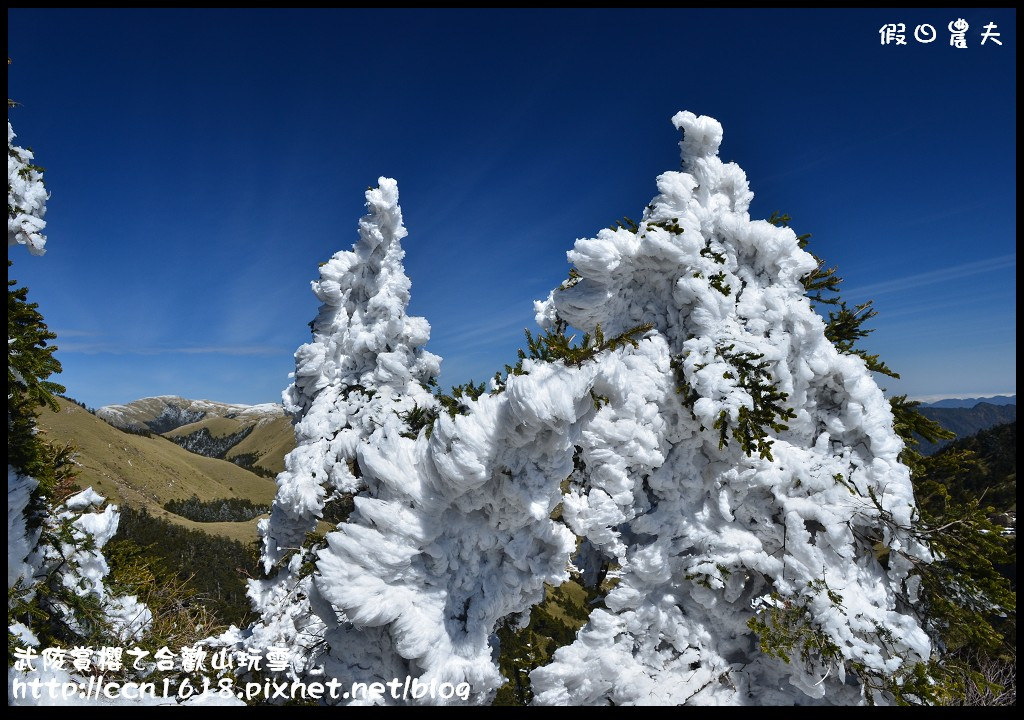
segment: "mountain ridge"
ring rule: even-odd
[[[188,528],[243,541],[256,540],[256,520],[241,522],[198,523],[168,512],[162,506],[170,500],[185,500],[194,495],[204,501],[237,497],[268,505],[276,493],[275,483],[235,464],[191,453],[161,436],[153,434],[147,436],[119,429],[65,398],[58,398],[58,412],[45,408],[39,412],[38,426],[48,439],[60,443],[71,443],[75,448],[76,484],[84,488],[89,486],[112,503],[130,505]]]
[[[115,427],[129,432],[156,433],[192,452],[207,457],[227,460],[265,477],[273,477],[284,469],[284,457],[294,446],[294,435],[290,417],[281,405],[269,403],[249,405],[190,399],[175,395],[145,397],[125,404],[104,406],[96,410],[97,416]]]
[[[997,406],[1016,405],[1016,394],[1012,395],[999,395],[987,397],[957,398],[945,398],[931,402],[926,403],[922,403],[921,407],[932,408],[972,408],[980,403],[986,403]]]
[[[140,398],[129,403],[102,406],[96,410],[96,415],[116,426],[122,427],[132,424],[138,428],[147,427],[153,421],[151,417],[156,411],[157,417],[167,412],[177,410],[183,417],[196,416],[192,423],[208,413],[224,417],[234,416],[249,420],[266,421],[287,415],[282,405],[273,403],[250,405],[227,403],[202,399],[196,400],[174,395],[162,395]],[[159,433],[190,423],[182,422]]]
[[[931,455],[950,444],[955,440],[966,438],[987,429],[1016,420],[1016,404],[997,405],[985,402],[980,402],[969,408],[955,407],[937,407],[923,406],[918,409],[921,414],[956,434],[956,438],[935,443],[920,440],[919,450],[922,454]]]

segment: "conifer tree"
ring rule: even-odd
[[[836,296],[839,280],[779,216],[753,221],[747,213],[752,196],[742,169],[717,157],[723,128],[713,119],[681,111],[672,120],[682,132],[683,169],[658,176],[658,193],[636,222],[628,218],[574,245],[570,278],[535,306],[542,334],[530,335],[519,359],[485,389],[470,383],[432,402],[420,383],[388,384],[395,375],[430,384],[415,352],[390,357],[401,322],[372,325],[379,274],[405,278],[398,263],[360,266],[358,247],[313,287],[325,304],[313,325],[315,341],[297,352],[296,382],[285,397],[302,419],[296,428],[300,446],[280,479],[274,514],[265,529],[265,565],[285,568],[251,591],[263,618],[242,641],[259,645],[307,634],[317,641],[300,672],[313,676],[372,682],[410,675],[424,683],[468,683],[474,702],[491,702],[510,667],[502,644],[533,622],[549,622],[557,587],[571,580],[584,591],[590,611],[583,627],[545,665],[515,676],[520,698],[543,704],[767,704],[933,702],[941,699],[936,623],[917,610],[921,602],[943,611],[928,573],[950,555],[921,525],[902,430],[920,421],[887,402],[871,374],[894,375],[878,358],[858,348],[871,305],[851,309]],[[352,512],[321,540],[307,535],[323,512],[325,498],[352,493]],[[984,604],[984,588],[959,583],[966,594]],[[372,209],[360,232],[383,225]],[[813,306],[833,305],[826,321]],[[358,425],[370,407],[374,423]],[[418,702],[452,702],[431,695]]]
[[[891,400],[898,431],[907,443],[901,458],[911,471],[920,513],[912,532],[929,546],[934,561],[914,566],[920,589],[918,601],[911,605],[933,641],[935,652],[926,669],[930,684],[928,700],[937,704],[975,704],[996,698],[996,704],[1015,704],[1015,588],[1002,568],[1015,565],[1015,537],[1006,537],[992,518],[996,511],[985,488],[978,492],[964,492],[964,487],[977,487],[990,474],[983,460],[973,451],[953,446],[927,458],[918,451],[919,440],[934,442],[952,438],[954,434],[916,411],[919,404],[899,395]]]
[[[723,130],[715,120],[683,112],[672,119],[682,133],[683,170],[658,177],[659,193],[638,222],[578,241],[570,256],[577,278],[538,306],[538,321],[614,331],[642,319],[654,322],[661,347],[652,353],[645,413],[619,414],[618,422],[647,431],[645,452],[614,444],[583,446],[581,478],[573,478],[562,515],[611,564],[617,583],[576,640],[531,676],[540,703],[781,703],[882,701],[930,655],[930,640],[900,600],[910,563],[878,562],[875,543],[904,547],[908,556],[927,562],[928,550],[909,533],[915,506],[909,475],[897,458],[903,446],[892,428],[892,414],[862,357],[832,344],[826,323],[810,308],[807,285],[829,284],[819,260],[804,251],[793,230],[749,217],[750,192],[742,170],[717,158]],[[663,387],[674,376],[672,394]]]
[[[320,278],[311,285],[322,306],[311,325],[313,340],[297,349],[294,381],[284,393],[285,408],[295,416],[296,449],[287,455],[270,518],[259,525],[263,542],[262,563],[270,578],[251,582],[250,594],[262,619],[238,638],[227,637],[248,647],[265,648],[277,643],[295,649],[301,671],[319,672],[325,653],[325,634],[338,628],[337,618],[313,606],[322,604],[313,575],[316,553],[325,544],[313,534],[318,522],[332,517],[336,525],[352,508],[352,495],[373,493],[362,476],[366,461],[359,451],[389,436],[410,435],[410,418],[436,412],[436,402],[429,389],[438,373],[440,359],[423,349],[429,337],[429,324],[422,318],[406,315],[411,283],[403,271],[401,239],[406,238],[395,180],[382,177],[365,195],[368,214],[359,221],[359,240],[350,251],[340,251],[320,266]],[[349,657],[359,654],[353,643]]]
[[[59,408],[55,396],[65,388],[48,378],[62,370],[50,343],[56,337],[47,327],[36,303],[28,302],[27,288],[18,288],[15,280],[8,280],[8,636],[9,658],[14,647],[61,646],[138,637],[152,618],[148,609],[133,596],[113,596],[104,581],[108,568],[101,549],[117,529],[117,511],[111,505],[101,512],[85,512],[105,500],[90,488],[79,493],[73,482],[73,448],[47,442],[36,426],[36,413],[39,407]],[[9,248],[24,244],[32,254],[43,255],[46,238],[42,234],[46,195],[40,168],[32,164],[32,152],[13,145],[14,134],[9,121],[8,200]]]

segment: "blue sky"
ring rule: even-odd
[[[839,267],[848,300],[874,299],[879,312],[865,346],[904,376],[882,386],[915,397],[1015,393],[1016,13],[1006,9],[457,11],[451,10],[10,10],[8,95],[22,104],[9,113],[19,144],[34,148],[50,193],[45,257],[12,248],[10,276],[28,287],[57,338],[67,393],[93,407],[162,393],[240,403],[277,402],[318,305],[308,286],[320,262],[354,243],[365,188],[382,175],[397,177],[406,226],[406,270],[413,283],[410,311],[433,325],[429,349],[443,357],[441,384],[485,379],[514,357],[525,327],[533,327],[532,303],[565,278],[571,244],[624,216],[638,217],[654,193],[657,173],[678,167],[678,136],[669,119],[681,108],[718,118],[726,129],[721,155],[745,168],[754,194],[753,217],[786,211],[798,232],[813,232],[810,249]],[[907,46],[881,45],[879,28],[887,22],[907,24]],[[947,24],[961,16],[970,23],[965,50],[949,46]],[[915,42],[912,28],[926,22],[939,30],[932,44]],[[984,24],[995,22],[1003,45],[979,44]]]

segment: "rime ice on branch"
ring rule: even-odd
[[[285,409],[300,418],[295,427],[297,447],[286,458],[286,469],[278,478],[278,491],[269,522],[263,523],[265,569],[299,546],[307,532],[313,530],[327,499],[358,491],[361,484],[354,472],[355,450],[359,442],[401,424],[400,414],[418,406],[431,408],[435,402],[425,386],[439,373],[439,358],[422,349],[429,337],[429,325],[425,319],[406,315],[410,284],[402,265],[404,254],[400,241],[408,234],[402,222],[396,181],[380,177],[379,187],[366,191],[368,214],[359,221],[359,240],[351,251],[340,251],[320,267],[320,279],[312,283],[313,291],[322,304],[312,326],[313,340],[297,349],[293,384],[283,394]]]
[[[568,326],[598,337],[632,340],[594,344],[589,352],[536,353],[479,399],[465,398],[462,415],[438,417],[428,432],[410,423],[417,410],[437,411],[421,384],[437,372],[437,359],[417,349],[426,341],[426,322],[404,318],[408,282],[401,270],[397,240],[403,236],[392,183],[373,195],[355,252],[335,255],[313,287],[325,303],[314,325],[314,342],[299,349],[295,382],[285,399],[302,418],[270,521],[264,528],[266,565],[289,562],[275,580],[253,584],[253,595],[264,616],[253,637],[265,642],[310,635],[319,649],[306,668],[310,674],[373,682],[411,674],[425,681],[470,682],[478,702],[487,702],[502,681],[496,662],[496,625],[508,616],[521,616],[579,566],[584,584],[602,566],[614,586],[575,640],[530,676],[538,703],[856,703],[874,697],[875,678],[896,676],[929,655],[929,641],[906,606],[916,594],[907,558],[928,559],[906,530],[916,516],[911,486],[888,404],[859,356],[840,353],[825,337],[825,325],[809,303],[801,280],[817,267],[791,230],[749,218],[750,192],[742,169],[717,157],[723,131],[716,120],[682,111],[672,119],[682,132],[683,171],[664,173],[642,219],[576,242],[570,279],[537,306],[537,320],[556,341]],[[323,540],[287,557],[314,526],[327,497],[354,492],[355,511]],[[895,549],[885,566],[876,551],[882,546]]]
[[[281,642],[299,648],[318,644],[325,625],[310,608],[310,597],[317,594],[310,575],[315,547],[307,538],[332,502],[337,507],[354,493],[372,491],[362,479],[356,448],[407,430],[406,414],[431,410],[437,404],[427,388],[439,372],[440,358],[424,350],[431,329],[425,319],[406,315],[410,284],[402,265],[404,254],[400,242],[408,234],[402,223],[396,181],[380,177],[378,187],[366,191],[368,214],[359,221],[359,240],[350,251],[340,251],[320,267],[320,279],[312,283],[313,292],[322,303],[312,326],[313,340],[297,349],[294,382],[283,394],[285,408],[296,416],[296,447],[285,459],[286,470],[277,477],[278,489],[270,518],[259,524],[264,546],[262,560],[271,580],[251,582],[250,594],[262,616],[246,642],[260,648]]]
[[[742,169],[717,157],[723,129],[716,120],[681,111],[672,120],[682,132],[683,172],[666,172],[658,178],[659,193],[634,229],[618,228],[578,242],[569,255],[579,278],[570,288],[555,291],[536,309],[542,325],[558,320],[582,329],[601,325],[609,334],[638,321],[655,322],[657,333],[610,379],[609,404],[598,413],[581,449],[584,472],[573,477],[563,512],[569,526],[617,565],[617,583],[574,642],[531,675],[539,703],[854,703],[864,701],[872,677],[892,676],[929,656],[929,640],[900,598],[914,598],[906,561],[892,552],[888,568],[878,561],[876,542],[924,558],[927,554],[900,528],[909,526],[916,511],[908,471],[896,458],[902,449],[888,404],[859,357],[839,353],[825,337],[823,320],[812,310],[800,280],[817,266],[791,230],[749,218],[750,192]]]
[[[9,145],[8,168],[8,228],[9,246],[23,243],[33,255],[44,255],[46,238],[41,233],[47,223],[43,219],[46,210],[45,205],[48,196],[42,180],[41,169],[31,163],[35,155],[29,150],[12,145],[16,136],[9,121],[8,126]]]

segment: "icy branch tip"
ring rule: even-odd
[[[701,158],[717,155],[723,136],[723,130],[721,124],[715,119],[708,116],[697,116],[693,113],[688,111],[680,111],[673,116],[672,121],[676,128],[683,132],[683,137],[680,146],[684,160]]]
[[[395,179],[382,176],[378,178],[377,187],[368,188],[365,194],[366,200],[370,205],[395,206],[398,204],[398,191],[397,182]]]

